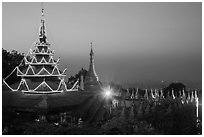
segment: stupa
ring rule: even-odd
[[[98,76],[97,75],[95,70],[94,61],[94,57],[93,59],[94,54],[92,45],[92,41],[91,43],[91,47],[90,56],[90,60],[89,69],[85,77],[84,84],[84,88],[85,90],[89,90],[93,91],[95,90],[99,90],[101,87]]]

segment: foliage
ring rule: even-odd
[[[76,76],[70,76],[72,77],[68,78],[68,84],[69,82],[72,86],[79,78],[79,83],[81,79],[80,78],[81,75],[83,75],[83,78],[84,80],[87,73],[87,70],[83,68],[76,74],[74,75]]]
[[[19,66],[24,56],[24,54],[23,53],[19,53],[15,50],[13,50],[10,52],[6,51],[8,50],[2,49],[2,77],[5,78],[14,70],[16,66]],[[19,80],[21,79],[17,77],[15,72],[14,74],[10,76],[7,80],[8,85],[9,84],[12,84],[18,81]],[[21,67],[24,67],[25,64],[23,62]]]
[[[159,110],[157,106],[155,111],[143,116],[142,120],[146,120],[147,122],[152,124],[152,125],[156,130],[161,132],[162,134],[171,135],[181,135],[198,134],[199,130],[196,126],[196,120],[195,111],[195,107],[191,105],[187,105],[180,108],[173,108],[171,113],[164,110],[166,110],[165,107],[160,107]]]
[[[106,135],[114,135],[118,134],[123,135],[132,135],[132,134],[136,135],[153,134],[158,134],[152,126],[145,121],[139,121],[136,119],[128,119],[121,117],[114,117],[103,125],[101,126],[100,133]]]
[[[145,114],[141,117],[131,117],[125,116],[120,114],[121,110],[118,110],[118,112],[114,112],[115,114],[114,116],[109,118],[102,122],[92,123],[84,123],[82,127],[75,123],[71,123],[61,124],[56,126],[53,122],[47,122],[43,123],[39,122],[31,122],[33,121],[31,116],[25,114],[19,115],[12,113],[8,113],[3,110],[3,128],[8,126],[8,130],[7,134],[22,134],[33,135],[31,134],[40,135],[100,135],[98,134],[107,135],[146,135],[148,134],[153,135],[157,134],[170,135],[195,135],[199,133],[202,134],[202,129],[201,124],[197,126],[196,119],[194,113],[194,107],[190,106],[184,106],[181,108],[175,108],[170,112],[165,111],[167,106],[163,107],[162,106],[158,107],[157,106],[155,111],[148,114]],[[125,115],[129,115],[127,112]]]
[[[180,91],[184,90],[185,92],[186,87],[183,83],[179,82],[175,82],[177,83],[172,83],[167,87],[164,89],[164,96],[166,97],[168,92],[169,92],[171,96],[172,92],[170,91],[174,90],[174,94],[175,96],[179,96],[179,91]]]
[[[36,123],[26,124],[26,127],[23,133],[23,134],[30,135],[90,135],[97,134],[97,129],[95,127],[91,126],[80,127],[76,124],[68,124],[67,126],[61,125],[56,125],[49,123],[48,123],[34,122]]]

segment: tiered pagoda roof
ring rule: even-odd
[[[87,92],[80,92],[78,89],[79,85],[78,81],[71,85],[65,83],[66,70],[60,71],[58,67],[60,60],[54,61],[54,51],[51,50],[51,45],[48,43],[45,28],[45,22],[44,15],[42,9],[42,14],[41,23],[40,27],[38,40],[34,43],[34,48],[30,50],[31,57],[24,57],[23,62],[26,65],[24,66],[19,65],[11,74],[15,74],[13,72],[17,72],[17,74],[21,79],[20,81],[9,86],[6,82],[6,77],[3,81],[2,92],[2,106],[4,110],[10,110],[15,111],[20,113],[27,112],[35,113],[40,115],[57,114],[72,111],[79,116],[87,119],[90,118],[93,120],[97,120],[98,116],[102,117],[102,113],[98,114],[98,110],[104,109],[103,106],[104,100],[97,97],[102,94],[99,92],[92,92],[91,90],[87,90]],[[88,76],[92,75],[92,71],[90,71]],[[70,92],[72,91],[79,91],[77,92]]]
[[[31,60],[26,57],[23,58],[23,62],[25,63],[26,68],[18,67],[16,67],[17,71],[17,76],[21,76],[21,81],[18,82],[8,87],[14,91],[19,91],[19,90],[26,93],[35,93],[40,94],[53,93],[67,91],[77,91],[78,89],[78,81],[75,83],[71,89],[67,89],[67,86],[64,79],[66,76],[66,68],[62,71],[60,71],[58,67],[60,59],[59,58],[56,62],[54,59],[54,51],[50,49],[51,44],[49,44],[47,39],[45,22],[44,15],[44,9],[42,8],[41,24],[39,30],[39,36],[37,42],[34,43],[34,49],[30,49]]]

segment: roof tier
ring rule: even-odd
[[[49,94],[58,92],[69,91],[77,91],[78,89],[78,85],[77,87],[78,81],[69,89],[68,88],[64,80],[65,79],[55,78],[57,77],[53,78],[46,79],[41,77],[36,77],[38,78],[22,78],[21,81],[14,84],[10,86],[10,89],[13,91],[21,91],[25,93],[35,93],[40,94],[38,93]]]
[[[38,49],[40,48],[36,48],[32,50],[31,48],[30,53],[32,55],[46,55],[50,56],[54,55],[54,50],[50,50],[49,48],[45,49],[47,48]]]
[[[26,77],[40,77],[53,76],[51,77],[55,76],[57,77],[61,76],[65,77],[66,75],[66,70],[68,69],[64,69],[64,70],[62,73],[58,68],[56,64],[53,68],[53,66],[43,66],[38,67],[30,65],[27,65],[29,66],[25,69],[21,71],[17,66],[17,76]]]
[[[24,56],[24,61],[26,65],[54,65],[54,66],[58,64],[59,64],[60,59],[59,58],[56,62],[53,57],[54,56],[50,56],[46,57],[42,55],[43,56],[33,56],[30,61],[25,57]]]

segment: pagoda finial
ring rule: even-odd
[[[91,41],[90,45],[91,43],[91,47],[90,56],[93,56],[94,55],[93,50],[93,42]]]
[[[41,24],[39,32],[39,37],[40,43],[46,43],[46,39],[45,28],[45,23],[44,14],[43,1],[42,3],[41,16]]]
[[[44,13],[43,2],[42,3],[42,12],[41,10],[42,14],[42,17],[44,17]]]

